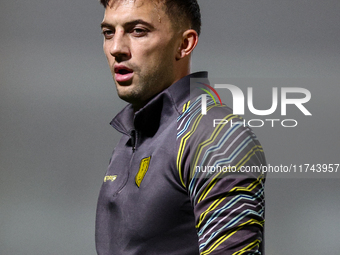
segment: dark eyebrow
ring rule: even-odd
[[[108,27],[114,27],[108,23],[104,22],[101,23],[101,28]]]
[[[134,25],[141,24],[147,26],[150,28],[154,28],[155,27],[151,24],[141,19],[139,19],[129,22],[126,23],[126,26],[136,26]]]
[[[129,27],[134,26],[138,24],[142,24],[149,27],[150,29],[154,29],[154,26],[151,24],[141,19],[136,19],[138,20],[135,20],[128,22],[124,24],[124,27]],[[110,24],[105,22],[104,22],[101,23],[101,28],[108,27],[108,28],[112,28],[115,27]]]

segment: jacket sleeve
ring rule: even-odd
[[[186,188],[192,204],[195,216],[195,221],[198,237],[200,255],[217,255],[264,254],[263,240],[264,232],[264,177],[261,171],[262,166],[266,165],[263,149],[252,130],[246,126],[241,118],[232,114],[229,108],[213,106],[208,108],[207,115],[202,115],[196,111],[179,120],[177,140],[178,146],[177,166],[182,184]]]

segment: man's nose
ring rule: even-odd
[[[128,39],[126,35],[124,35],[124,31],[117,31],[114,36],[112,45],[111,45],[110,49],[110,53],[114,58],[115,56],[116,61],[119,62],[124,60],[130,58],[130,52]]]

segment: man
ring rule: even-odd
[[[105,16],[101,25],[104,38],[104,49],[117,89],[118,96],[129,103],[112,121],[111,125],[123,135],[114,151],[99,195],[96,222],[96,247],[98,255],[143,254],[203,254],[263,254],[263,212],[264,204],[262,175],[255,173],[244,173],[240,171],[241,167],[265,164],[263,151],[255,136],[249,128],[236,123],[232,126],[224,125],[212,126],[213,119],[237,120],[228,107],[215,105],[210,98],[207,103],[207,115],[202,115],[200,111],[203,97],[190,92],[190,79],[201,78],[207,83],[206,72],[190,74],[190,56],[197,44],[201,24],[199,7],[196,0],[101,0],[105,8]],[[224,166],[228,171],[213,171]]]

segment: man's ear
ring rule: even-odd
[[[198,42],[198,35],[196,31],[192,29],[190,29],[183,32],[182,36],[182,40],[177,52],[176,56],[176,60],[179,60],[187,56],[189,56],[196,46]]]

